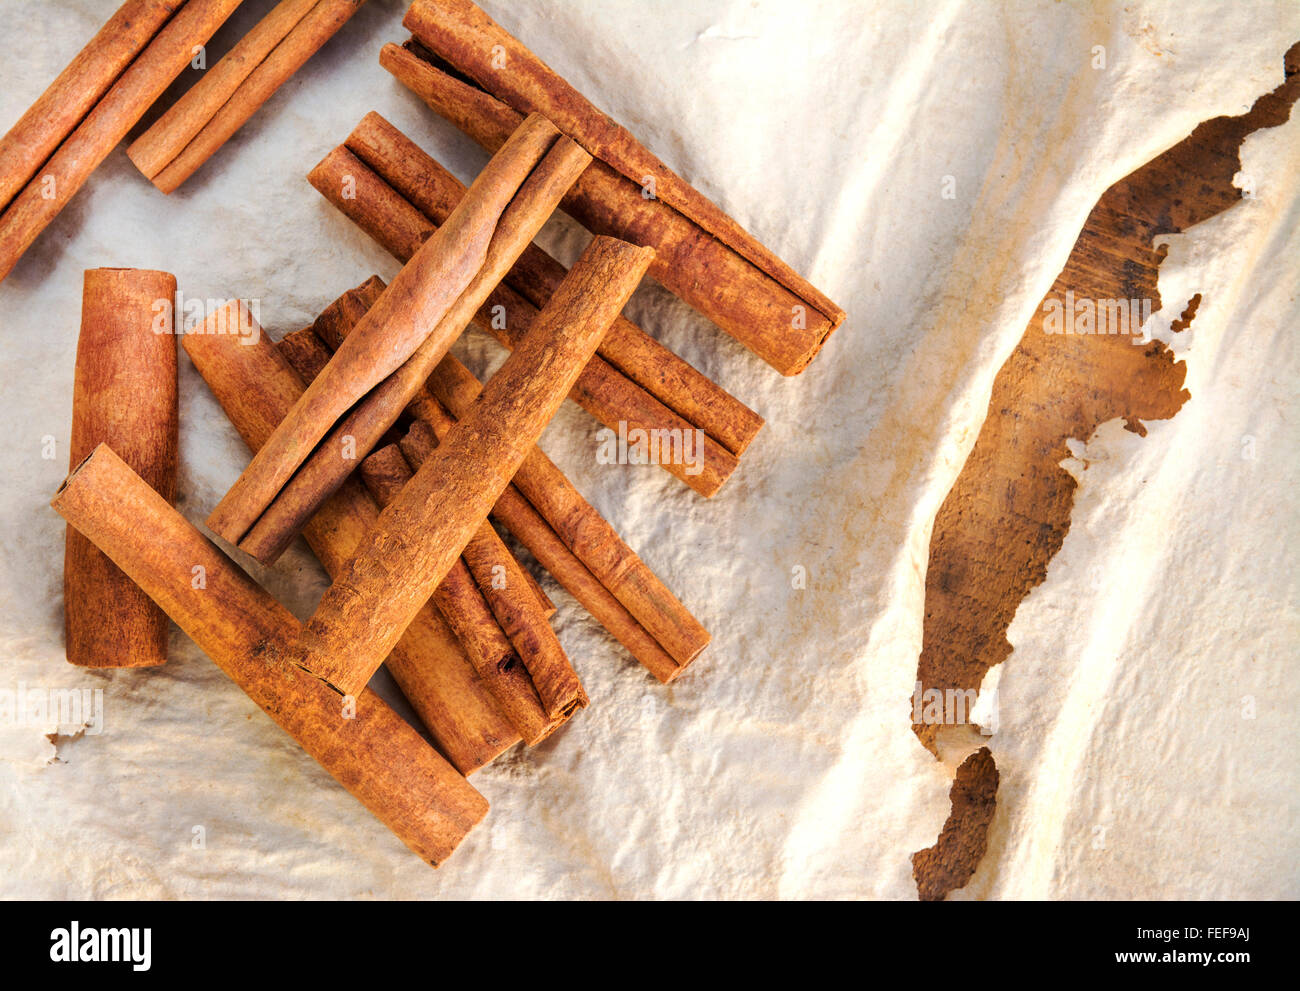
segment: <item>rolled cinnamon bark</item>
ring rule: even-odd
[[[312,332],[330,353],[337,350],[343,339],[374,304],[386,288],[386,284],[378,275],[369,277],[366,281],[342,294],[321,312],[311,326]]]
[[[614,528],[582,497],[556,465],[537,447],[527,454],[513,480],[516,487],[573,553],[634,617],[674,662],[667,670],[656,656],[646,665],[661,681],[671,681],[691,663],[711,640],[707,631],[623,540]],[[466,367],[449,355],[428,379],[428,388],[448,411],[460,418],[470,415],[483,387]]]
[[[466,655],[475,665],[482,680],[528,746],[533,746],[554,732],[577,708],[552,715],[547,712],[532,676],[478,588],[463,560],[457,560],[434,593],[432,599],[466,648]],[[412,468],[396,444],[375,451],[363,464],[359,472],[380,507],[385,508],[398,498],[401,490],[413,477]],[[471,645],[485,633],[500,640],[506,653],[498,660],[492,660],[489,653],[472,649]],[[483,612],[482,617],[471,617],[462,607],[470,597],[476,598]],[[469,624],[462,634],[462,624]]]
[[[91,540],[135,582],[287,733],[421,858],[437,867],[488,811],[485,799],[372,691],[360,691],[351,706],[319,681],[284,660],[300,629],[293,616],[227,558],[107,447],[102,444],[70,475],[51,502],[56,511]],[[195,589],[194,576],[203,574],[203,588]]]
[[[303,385],[299,392],[299,396],[307,383],[318,376],[328,363],[331,353],[316,336],[310,327],[286,335],[275,347],[278,352],[290,365]],[[258,328],[259,335],[265,332]]]
[[[690,424],[699,428],[733,455],[741,455],[763,425],[763,418],[621,315],[610,328],[598,352],[612,367]],[[368,113],[345,140],[343,145],[435,225],[442,223],[465,194],[465,185],[377,112]],[[564,266],[535,244],[527,247],[504,281],[537,308],[544,306],[567,272]]]
[[[544,118],[533,117],[524,123],[482,172],[452,221],[423,244],[339,349],[209,517],[207,523],[213,531],[265,561],[273,561],[288,543],[281,533],[273,556],[244,545],[246,537],[289,481],[344,414],[406,362],[422,345],[483,270],[498,227],[505,222],[505,212],[557,139],[556,131]],[[306,512],[293,533],[312,515]],[[325,492],[312,510],[331,493]],[[443,350],[451,340],[440,339]]]
[[[178,441],[177,356],[173,319],[176,279],[165,272],[122,269],[95,269],[84,273],[82,316],[75,371],[69,471],[86,458],[101,442],[114,446],[129,465],[170,504],[175,499]],[[66,658],[75,665],[103,668],[155,666],[166,662],[167,618],[151,599],[80,532],[67,528],[64,571]]]
[[[389,45],[381,52],[381,63],[437,111],[491,149],[525,112],[542,112],[597,159],[566,200],[565,209],[592,230],[656,248],[657,258],[650,274],[784,374],[801,372],[844,318],[844,312],[617,125],[469,0],[415,0],[403,22],[420,43],[405,50]],[[453,76],[434,65],[439,60],[455,72]]]
[[[185,0],[127,0],[0,141],[0,210],[4,209],[18,192],[32,179],[58,146],[72,131]]]
[[[610,429],[628,436],[633,429],[648,431],[646,435],[677,437],[683,451],[689,440],[694,457],[660,461],[662,467],[706,497],[714,496],[738,465],[737,458],[706,435],[696,446],[694,427],[666,407],[598,355],[584,369],[569,396]],[[400,260],[410,255],[435,228],[426,217],[344,146],[333,151],[310,174],[308,179],[348,216]],[[538,309],[504,283],[494,288],[474,316],[474,322],[511,348],[532,324]],[[355,196],[340,195],[340,179],[348,179]],[[498,320],[495,312],[504,312],[506,320]]]
[[[596,238],[541,315],[528,339],[516,349],[468,413],[383,514],[341,577],[326,592],[295,650],[294,661],[345,693],[365,683],[410,620],[435,589],[507,485],[594,351],[601,337],[642,278],[653,252],[607,238]]]
[[[617,436],[636,437],[635,430],[675,448],[673,456],[657,460],[663,468],[708,498],[716,494],[738,465],[737,457],[708,430],[727,438],[741,452],[764,422],[758,416],[620,315],[570,396]],[[373,113],[349,137],[349,144],[329,153],[308,178],[324,196],[401,261],[409,256],[436,227],[431,215],[441,215],[463,187],[452,177],[437,179],[446,171]],[[523,336],[565,268],[532,244],[475,316],[475,322],[509,348]],[[427,214],[390,184],[395,182],[424,202]],[[685,418],[660,399],[661,395],[699,420]],[[518,285],[535,298],[526,298],[511,288]],[[383,176],[372,169],[367,157],[385,170]]]
[[[551,734],[564,720],[557,714],[547,713],[516,648],[465,562],[457,561],[431,597],[479,678],[479,682],[497,701],[497,706],[529,747]],[[408,463],[395,444],[376,451],[361,463],[359,476],[380,509],[387,507],[413,474]],[[330,349],[309,329],[288,336],[279,346],[306,384],[329,362]],[[494,545],[489,552],[513,559],[493,530],[485,523],[470,544],[490,540]],[[344,308],[343,320],[334,327],[344,336],[365,312]],[[350,479],[308,524],[305,533],[309,535],[331,503],[355,483]],[[540,609],[525,586],[535,611]]]
[[[432,736],[436,748],[463,774],[471,774],[520,740],[510,721],[499,709],[454,635],[435,609],[425,608],[416,616],[386,660],[386,666]],[[256,451],[304,391],[303,377],[291,365],[320,361],[320,355],[301,347],[302,338],[291,334],[277,349],[263,332],[247,338],[215,333],[192,333],[184,336],[185,350],[246,443]],[[318,512],[304,529],[304,537],[328,573],[337,576],[380,513],[359,482],[350,479]],[[232,317],[212,313],[207,320],[214,328]]]
[[[287,336],[279,345],[283,353],[288,346],[297,348],[298,338],[302,339],[303,360],[312,362],[313,374],[328,360],[330,354],[383,292],[386,284],[377,276],[373,276],[364,283],[345,293],[323,310],[311,328]],[[530,572],[521,566],[520,571],[532,592],[539,607],[548,619],[556,613],[556,607]],[[393,472],[401,469],[391,455],[386,455],[385,459],[371,468],[375,483],[383,485],[388,481],[384,466],[391,463]],[[491,587],[476,576],[475,580],[484,596],[491,592]],[[513,557],[503,543],[499,546],[499,553]],[[362,463],[362,471],[366,470],[366,462]],[[400,435],[394,439],[394,443],[401,439]]]
[[[144,175],[166,194],[174,191],[213,155],[296,71],[346,23],[365,0],[283,0],[128,149],[128,155]]]
[[[0,218],[0,280],[7,276],[20,257],[77,192],[91,174],[192,59],[194,47],[205,43],[242,0],[188,0],[156,35],[64,141],[32,180],[14,198]]]
[[[618,576],[623,570],[637,575],[636,580],[623,582],[620,594],[633,605],[633,613],[611,592],[511,482],[491,512],[590,613],[661,682],[671,683],[708,643],[710,636],[539,448],[530,454],[519,470],[533,491],[545,494],[546,511],[559,521],[567,534],[597,534],[596,544],[609,543],[609,550],[575,539],[575,545],[601,570]],[[323,312],[316,325],[326,346],[334,345],[383,288],[382,280],[375,276]],[[450,354],[441,361],[445,396],[464,412],[482,388],[472,374]],[[456,420],[427,389],[422,389],[407,407],[407,413],[428,425],[439,439],[444,437]],[[635,616],[645,616],[652,627],[681,629],[686,633],[669,639],[678,643],[680,661],[669,655]],[[642,585],[650,590],[646,595],[637,591]],[[629,562],[625,567],[609,562]]]
[[[486,520],[470,539],[462,552],[462,559],[480,587],[486,589],[485,598],[501,627],[515,648],[534,686],[548,719],[557,719],[571,711],[571,699],[585,698],[579,678],[524,576],[524,571]],[[400,444],[406,460],[416,471],[432,456],[438,442],[432,428],[418,419]]]
[[[251,482],[240,492],[233,490],[214,515],[212,525],[224,527],[226,533],[241,529],[250,517],[260,512],[260,517],[239,541],[241,548],[266,563],[275,560],[319,505],[349,476],[359,459],[374,449],[432,368],[463,329],[484,298],[543,223],[590,157],[568,139],[560,139],[550,148],[500,217],[488,244],[484,263],[457,300],[432,324],[419,324],[424,340],[409,358],[351,408],[324,442],[311,449],[312,439],[324,425],[328,430],[328,416],[306,402],[312,391],[304,395],[305,416],[282,432],[281,445],[244,474]],[[391,345],[373,327],[383,327],[389,320],[383,312],[376,320],[375,313],[389,299],[400,318],[409,321],[411,307],[401,302],[419,288],[420,258],[448,227],[429,239],[362,321],[371,325],[358,349],[349,349],[363,362],[376,358],[365,354],[372,337],[381,351],[370,371],[392,367]],[[324,376],[311,386],[327,415],[342,405],[331,386],[318,387]],[[546,122],[535,121],[520,140],[526,145]],[[275,498],[263,512],[256,509],[266,492]],[[289,478],[295,464],[303,466]],[[453,247],[459,235],[451,231]]]

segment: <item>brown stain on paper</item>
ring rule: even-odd
[[[1183,387],[1186,368],[1161,341],[1135,347],[1136,326],[1111,334],[1047,333],[1049,314],[1040,306],[1021,340],[996,377],[986,420],[969,458],[935,519],[927,574],[923,642],[917,678],[921,691],[978,690],[987,672],[1012,652],[1006,633],[1022,599],[1042,581],[1069,528],[1076,480],[1059,464],[1069,456],[1066,440],[1089,438],[1102,423],[1121,417],[1129,429],[1145,436],[1144,420],[1172,418],[1191,396]],[[1190,136],[1108,189],[1091,211],[1065,266],[1043,301],[1085,300],[1149,300],[1151,313],[1162,309],[1156,280],[1166,249],[1153,243],[1157,237],[1180,232],[1226,210],[1243,197],[1232,178],[1240,171],[1239,147],[1248,133],[1284,123],[1300,91],[1300,42],[1285,55],[1286,81],[1240,117],[1217,117],[1199,125]],[[951,792],[953,811],[936,845],[913,855],[914,873],[921,898],[936,901],[969,882],[987,846],[987,831],[995,807],[998,771],[986,747],[960,765]],[[940,733],[963,734],[966,720],[958,709],[955,723],[913,723],[917,736],[938,758]],[[1198,294],[1188,301],[1173,331],[1185,330],[1201,301]]]

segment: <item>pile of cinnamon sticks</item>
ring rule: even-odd
[[[333,580],[311,618],[301,624],[174,508],[178,431],[175,278],[160,272],[102,268],[86,272],[73,408],[71,473],[52,503],[69,523],[64,580],[68,659],[84,666],[118,667],[163,664],[168,615],[287,732],[425,860],[438,865],[486,812],[486,803],[465,778],[509,748],[541,742],[591,702],[551,623],[556,607],[496,527],[503,528],[660,682],[673,682],[710,641],[702,625],[535,443],[567,396],[608,427],[703,437],[698,472],[675,460],[662,466],[705,498],[717,494],[762,426],[763,419],[620,314],[648,272],[786,373],[802,369],[844,314],[465,0],[416,0],[405,19],[416,40],[384,49],[381,61],[422,97],[493,150],[492,159],[468,188],[378,114],[370,114],[309,175],[315,188],[404,264],[389,284],[373,276],[327,305],[313,324],[272,344],[242,301],[230,301],[183,335],[184,349],[253,454],[245,471],[207,517],[208,528],[234,548],[271,565],[301,533]],[[142,170],[164,190],[184,180],[357,5],[285,0],[130,151]],[[546,221],[561,207],[590,227],[595,236],[570,270],[532,243]],[[511,350],[497,374],[484,384],[448,352],[472,322]],[[432,746],[366,686],[385,665],[425,726]],[[189,0],[157,37],[189,10],[212,5]],[[504,51],[509,73],[481,57]],[[119,43],[112,21],[100,45]]]

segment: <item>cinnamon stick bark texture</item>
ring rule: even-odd
[[[590,160],[571,140],[560,138],[542,118],[531,118],[485,169],[453,218],[420,248],[358,325],[322,375],[308,389],[293,416],[288,417],[208,520],[211,527],[261,561],[274,561],[309,517],[377,444],[490,291],[554,209],[564,191]]]
[[[34,177],[53,152],[103,96],[184,0],[127,0],[0,141],[0,210],[4,209],[18,192]]]
[[[403,21],[419,43],[405,50],[389,44],[381,53],[381,63],[437,111],[490,149],[499,144],[525,113],[542,112],[597,159],[566,200],[565,209],[592,230],[656,248],[657,256],[650,274],[785,375],[801,372],[844,318],[843,311],[670,169],[469,0],[415,0]],[[442,71],[434,62],[448,66],[455,74]]]
[[[209,542],[104,444],[72,473],[51,502],[54,508],[116,563],[286,732],[420,857],[437,867],[488,812],[485,799],[372,691],[358,692],[354,709],[329,688],[285,660],[285,652],[298,636],[299,626],[294,617]],[[204,588],[194,587],[195,568],[203,568]]]
[[[697,435],[694,426],[674,413],[598,354],[588,363],[571,392],[571,398],[614,432],[640,429],[651,435],[674,439],[682,456],[660,461],[662,467],[706,497],[714,496],[738,465],[738,459],[710,437]],[[400,260],[408,257],[436,227],[427,218],[345,147],[335,150],[313,170],[308,179],[348,216]],[[505,284],[494,287],[473,320],[509,348],[526,334],[536,316],[537,307]],[[342,194],[342,179],[350,178],[349,195]],[[503,323],[493,311],[506,314]]]
[[[666,665],[658,654],[633,651],[661,681],[672,681],[698,656],[711,639],[707,631],[621,538],[613,527],[581,496],[555,464],[538,448],[529,452],[514,477],[515,486],[581,562],[655,640],[672,661]],[[482,387],[470,371],[450,356],[439,365],[427,384],[437,399],[453,414],[463,417],[471,414]]]
[[[386,666],[432,736],[435,746],[462,774],[471,774],[520,740],[509,720],[499,709],[450,629],[435,609],[425,608],[416,616],[386,660]],[[328,353],[318,341],[314,351],[304,346],[312,339],[297,333],[274,347],[264,332],[247,338],[211,333],[186,334],[184,340],[185,350],[248,446],[254,450],[262,444],[304,391],[304,377],[293,365],[308,371],[328,358]],[[337,576],[380,513],[359,482],[351,480],[324,504],[304,530],[304,536],[329,575]],[[211,314],[209,323],[232,317]]]
[[[762,418],[620,315],[576,385],[570,397],[617,435],[634,436],[638,429],[674,448],[672,457],[658,459],[662,467],[708,498],[716,493],[738,466],[738,457],[764,423]],[[325,158],[308,177],[325,197],[401,261],[409,257],[465,193],[461,183],[379,115],[369,113],[341,146]],[[564,275],[564,267],[536,246],[531,244],[475,316],[475,322],[509,348],[519,340]]]
[[[346,694],[365,683],[411,619],[435,589],[507,485],[596,348],[601,337],[638,284],[654,253],[613,239],[596,238],[554,296],[526,341],[513,353],[473,407],[382,515],[341,578],[327,590],[295,650],[295,662]]]
[[[491,512],[536,558],[612,635],[660,681],[673,682],[710,640],[710,635],[539,448],[529,454]],[[373,277],[322,313],[314,326],[327,346],[335,345],[382,290],[382,279]],[[464,415],[483,388],[473,374],[451,355],[443,358],[430,381],[440,383],[441,398]],[[439,440],[447,434],[456,419],[426,388],[411,402],[406,412],[429,427]],[[654,628],[675,630],[667,642],[677,644],[678,657],[671,656],[643,626],[638,615]],[[522,478],[526,486],[540,497],[539,505],[568,537],[568,543],[520,491],[516,483]],[[625,605],[599,579],[580,555],[603,573],[631,607]],[[404,441],[408,449],[419,434],[414,426]],[[423,456],[414,451],[410,460],[422,460]]]
[[[736,457],[743,453],[763,425],[763,418],[621,315],[609,330],[598,352],[607,362],[681,418],[702,430]],[[435,225],[442,223],[466,192],[462,183],[392,124],[373,111],[366,115],[344,142],[346,147]],[[536,308],[544,306],[567,272],[563,265],[536,245],[529,245],[504,280]]]
[[[115,446],[127,463],[170,504],[175,498],[178,443],[177,357],[173,320],[176,280],[169,273],[126,269],[96,269],[84,274],[81,330],[77,346],[69,471],[87,457],[101,442]],[[66,539],[64,577],[66,656],[72,664],[99,668],[155,666],[166,662],[167,618],[151,599],[83,535],[69,526]]]
[[[485,597],[498,623],[518,652],[547,717],[556,720],[574,711],[575,703],[586,704],[586,696],[578,677],[525,577],[525,572],[506,548],[489,523],[485,521],[472,536],[462,552],[462,559],[480,587],[486,588]],[[431,426],[417,420],[401,443],[401,450],[409,464],[418,470],[433,455],[438,443]],[[502,581],[494,580],[498,572]]]
[[[144,175],[165,194],[174,191],[207,161],[298,69],[348,21],[365,0],[283,0],[128,149],[128,155]]]
[[[0,218],[0,280],[7,276],[20,257],[77,192],[93,172],[193,58],[193,47],[204,45],[242,0],[188,0],[157,34],[65,140],[31,181],[16,195]]]
[[[549,736],[588,700],[573,675],[576,690],[565,703],[548,712],[533,676],[483,597],[463,561],[458,559],[432,597],[466,647],[466,654],[475,665],[481,678],[526,744],[532,746]],[[412,467],[396,445],[390,445],[372,454],[362,466],[361,473],[377,502],[385,508],[397,499],[401,490],[413,477]],[[493,660],[491,652],[475,650],[471,647],[481,637],[489,647],[498,640],[505,650],[498,660]],[[482,616],[471,616],[459,607],[474,596],[482,609]],[[462,625],[469,623],[468,629],[461,633]]]
[[[431,598],[462,649],[464,657],[478,675],[478,685],[498,701],[496,707],[516,730],[510,736],[531,746],[552,733],[575,709],[561,706],[548,713],[535,686],[526,660],[521,664],[520,652],[534,649],[531,641],[521,640],[517,649],[498,618],[498,606],[489,604],[478,582],[464,561],[456,561]],[[410,465],[394,444],[373,453],[361,464],[360,477],[380,509],[389,505],[412,476]],[[288,336],[278,348],[298,370],[302,382],[309,382],[328,362],[330,351],[309,328]],[[520,582],[517,591],[527,596],[532,610],[546,623],[545,616],[529,586],[522,580],[522,570],[486,522],[470,541],[471,546],[490,541],[489,550],[479,552],[497,559],[509,559]],[[305,533],[309,536],[329,507],[356,482],[349,480],[308,525]],[[364,311],[347,310],[335,330],[345,335]],[[346,558],[327,568],[333,576],[346,562]],[[493,589],[491,596],[494,600],[504,593]],[[364,530],[351,542],[354,549]],[[580,684],[572,698],[580,697]]]

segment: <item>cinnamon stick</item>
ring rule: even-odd
[[[18,192],[34,177],[53,152],[103,96],[114,82],[144,48],[184,0],[127,0],[0,141],[0,210],[4,209]]]
[[[289,416],[278,427],[208,519],[209,527],[232,543],[239,545],[278,493],[345,412],[400,367],[417,350],[483,268],[496,227],[521,186],[555,141],[556,133],[546,120],[534,116],[521,126],[476,181],[474,195],[467,197],[453,222],[423,244],[351,334],[323,371],[310,385]]]
[[[650,274],[785,375],[800,373],[844,318],[843,311],[694,188],[690,186],[469,0],[414,0],[403,22],[419,43],[404,49],[388,44],[381,53],[381,63],[439,113],[491,150],[525,113],[542,112],[597,160],[566,199],[564,209],[594,232],[613,235],[656,248],[657,257]]]
[[[706,435],[698,439],[695,429],[597,354],[588,364],[569,396],[613,431],[629,436],[632,430],[646,430],[646,436],[675,437],[683,456],[660,461],[662,467],[706,497],[713,497],[739,464],[737,458]],[[308,179],[348,216],[400,260],[409,256],[437,227],[344,146],[330,153],[311,173]],[[528,331],[538,308],[511,289],[507,283],[494,287],[473,320],[510,348]],[[354,195],[344,196],[339,191],[341,178],[346,178]]]
[[[597,352],[612,368],[691,425],[702,429],[713,441],[737,457],[745,451],[764,423],[763,418],[620,314]],[[462,183],[379,113],[368,113],[346,139],[343,145],[435,225],[442,224],[466,191]],[[565,267],[534,243],[526,248],[504,281],[536,308],[542,307],[565,276]],[[619,385],[619,401],[635,408],[632,385]],[[509,337],[488,320],[486,329],[505,344]]]
[[[432,736],[436,748],[463,774],[471,774],[517,742],[519,737],[482,682],[453,633],[435,609],[420,610],[384,663]],[[245,338],[213,333],[185,334],[183,347],[246,443],[256,451],[304,391],[303,376],[291,366],[298,360],[319,361],[299,346],[301,339],[293,334],[277,347],[261,332]],[[350,479],[318,512],[304,529],[304,537],[330,576],[337,576],[380,513],[359,482]],[[230,318],[212,314],[209,322]]]
[[[69,471],[101,443],[112,444],[130,466],[169,503],[175,499],[178,441],[177,358],[173,319],[176,279],[169,273],[126,269],[95,269],[84,273],[81,329],[77,347]],[[64,570],[66,657],[72,664],[99,668],[156,666],[166,662],[167,618],[151,599],[80,532],[67,528]]]
[[[485,598],[502,629],[516,649],[548,717],[555,720],[568,710],[569,700],[583,695],[580,682],[544,611],[540,609],[520,566],[488,522],[484,521],[471,537],[462,552],[462,559],[480,587],[486,589]],[[432,428],[417,420],[399,446],[406,461],[417,470],[431,457],[438,443]]]
[[[552,714],[547,711],[531,674],[477,586],[463,559],[458,559],[435,591],[432,599],[466,647],[466,654],[475,665],[482,680],[528,746],[532,746],[549,736],[573,714],[577,707]],[[360,472],[377,503],[384,509],[397,499],[401,490],[413,477],[412,468],[397,445],[390,445],[373,453],[362,465]],[[504,645],[504,656],[494,662],[488,653],[470,648],[476,637],[493,636]],[[470,617],[461,607],[468,597],[475,597],[482,610],[482,617]],[[462,635],[462,624],[469,624]]]
[[[494,505],[492,515],[518,538],[547,570],[635,657],[661,682],[671,683],[708,643],[710,636],[540,449],[533,451],[519,469],[532,490],[540,494],[546,509],[596,567],[609,574],[636,573],[637,580],[623,583],[620,594],[632,604],[632,611],[616,598],[512,482]],[[372,300],[383,282],[374,276],[321,314],[315,325],[327,346],[333,345]],[[444,396],[465,412],[482,387],[470,372],[452,356],[445,356],[439,374],[445,376]],[[407,413],[431,427],[438,438],[444,437],[456,421],[427,389],[422,389],[407,407]],[[678,649],[679,660],[669,655],[636,616],[645,616],[652,627],[686,630]],[[593,541],[577,541],[574,534],[596,534]],[[644,594],[637,591],[643,584],[649,591]]]
[[[479,270],[470,275],[459,298],[430,312],[418,304],[424,296],[446,297],[446,281],[431,277],[443,245],[453,256],[467,244],[459,225],[449,223],[425,243],[348,338],[348,347],[337,352],[330,368],[305,393],[297,416],[287,419],[210,518],[209,525],[261,561],[274,561],[320,504],[353,471],[359,459],[373,449],[498,280],[543,223],[589,157],[565,138],[551,146],[499,217],[481,257]],[[516,170],[518,156],[533,147],[549,128],[544,120],[534,119],[521,129],[518,142],[495,159],[475,183],[490,199],[497,199],[497,173]],[[423,342],[395,369],[395,359],[423,335]],[[476,195],[470,195],[456,213],[475,212]],[[321,444],[331,421],[352,406]],[[391,334],[390,327],[406,328],[405,333]],[[370,382],[368,394],[358,388]]]
[[[102,444],[70,475],[51,502],[56,511],[91,540],[134,581],[287,733],[421,858],[437,867],[488,811],[484,798],[425,742],[419,734],[368,688],[347,701],[284,659],[300,630],[290,613],[223,555],[107,446]],[[203,575],[202,588],[194,585],[197,574]]]
[[[327,590],[304,632],[293,659],[303,667],[345,693],[364,684],[417,610],[430,596],[503,491],[596,348],[600,338],[630,296],[649,264],[651,251],[606,238],[596,238],[544,310],[528,339],[515,350],[480,398],[386,510],[340,578]]]
[[[622,539],[614,528],[582,497],[556,465],[538,447],[529,452],[513,479],[516,487],[573,553],[631,614],[673,661],[667,669],[655,655],[646,665],[661,681],[671,681],[691,663],[710,641],[710,635],[635,552]],[[470,415],[483,387],[467,368],[449,355],[428,379],[428,388],[442,405],[459,419]]]
[[[151,182],[165,194],[174,191],[213,155],[298,69],[348,21],[365,0],[282,0],[181,98],[157,122],[128,148],[128,156]]]
[[[77,192],[97,166],[102,162],[192,59],[194,47],[205,43],[242,0],[188,0],[154,37],[34,176],[14,198],[0,218],[0,280],[7,276],[20,257]]]
[[[497,707],[529,747],[553,733],[570,713],[547,713],[518,651],[467,565],[461,560],[456,562],[431,597],[479,678],[479,684],[497,700]],[[375,452],[362,462],[359,473],[362,481],[381,510],[393,500],[413,474],[409,465],[394,443]],[[330,350],[309,328],[290,335],[278,346],[298,372],[303,382],[309,382],[328,361]],[[490,541],[494,545],[487,553],[513,559],[495,533],[486,523],[470,542]],[[521,586],[534,610],[540,614],[540,608],[526,585]],[[310,534],[315,523],[326,510],[322,509],[304,531]],[[356,320],[338,326],[344,335]],[[350,480],[330,501],[355,484]],[[347,319],[365,314],[347,313]],[[524,642],[519,649],[532,646]]]

